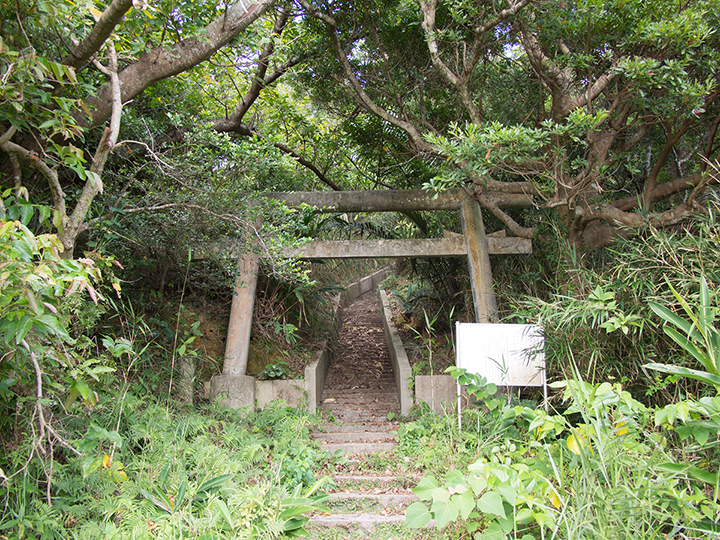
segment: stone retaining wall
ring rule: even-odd
[[[382,306],[381,311],[388,345],[395,375],[398,394],[401,405],[401,413],[407,416],[412,405],[417,401],[422,401],[428,404],[435,413],[440,414],[456,410],[457,396],[456,382],[451,375],[416,376],[414,380],[414,394],[411,388],[412,372],[403,343],[392,320],[392,315],[386,291],[382,290],[379,293]]]
[[[387,342],[390,351],[390,355],[395,377],[396,387],[400,403],[401,413],[404,416],[408,415],[413,402],[413,396],[410,384],[412,380],[412,371],[403,345],[396,328],[392,320],[392,314],[386,291],[380,289],[381,314]]]

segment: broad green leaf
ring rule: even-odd
[[[692,436],[696,442],[702,446],[706,444],[710,434],[709,430],[698,426],[693,422],[682,426],[676,427],[676,431],[682,440],[686,440],[688,437]],[[717,434],[717,429],[713,431]]]
[[[673,365],[654,363],[646,364],[643,367],[657,371],[685,377],[701,381],[715,386],[720,389],[720,377],[707,372]]]
[[[693,325],[667,308],[654,302],[648,302],[648,306],[659,316],[666,321],[673,324],[682,330],[687,334],[690,334],[693,330]]]
[[[449,501],[450,495],[449,491],[445,488],[440,487],[433,490],[432,494],[432,498],[433,502],[439,501],[441,502],[445,502]]]
[[[451,485],[455,486],[459,484],[464,485],[466,484],[465,477],[462,472],[456,469],[454,469],[447,473],[445,480],[445,485],[447,486]]]
[[[217,487],[221,485],[229,480],[235,476],[232,474],[224,474],[211,479],[205,482],[198,488],[197,493],[200,494]]]
[[[75,380],[73,386],[82,397],[85,400],[87,400],[90,392],[90,388],[84,381],[80,380]]]
[[[176,496],[175,501],[175,508],[181,507],[184,501],[187,488],[187,480],[183,479],[182,483],[181,483]]]
[[[503,530],[498,523],[492,523],[480,534],[475,536],[475,540],[507,540],[507,535]]]
[[[475,507],[475,499],[470,491],[466,491],[460,494],[453,495],[451,499],[452,503],[458,508],[459,513],[462,518],[466,520]]]
[[[151,493],[146,490],[141,488],[140,493],[148,500],[160,509],[164,511],[169,514],[172,514],[173,510],[173,506],[169,499],[165,496],[161,494],[156,495]]]
[[[687,352],[690,354],[707,369],[708,365],[707,357],[705,353],[699,349],[695,342],[683,334],[682,334],[673,328],[665,326],[664,328],[664,332]]]
[[[20,344],[23,340],[32,327],[33,323],[33,318],[29,315],[25,314],[18,322],[15,332],[15,343]]]
[[[416,487],[412,489],[412,492],[416,494],[421,501],[428,501],[432,500],[432,494],[434,490],[438,488],[438,484],[436,479],[432,475],[422,478]]]
[[[73,385],[66,400],[64,404],[64,409],[69,409],[76,400],[79,395],[79,393],[75,386]]]
[[[475,495],[478,496],[487,489],[487,480],[483,477],[472,474],[467,477],[467,479]]]
[[[712,485],[716,485],[718,481],[718,473],[714,473],[700,468],[695,466],[690,466],[689,469],[690,475],[696,479],[701,481]]]
[[[515,489],[512,485],[508,484],[502,484],[496,488],[498,493],[509,503],[513,506],[517,505],[516,504],[517,494]]]
[[[673,473],[674,474],[682,474],[687,470],[687,466],[677,463],[668,462],[664,462],[659,464],[655,466],[655,469],[660,471]]]
[[[231,529],[234,529],[232,517],[225,502],[219,499],[215,500],[215,504],[220,510],[222,515]]]
[[[286,536],[294,537],[299,536],[307,536],[307,532],[305,531],[304,526],[307,522],[309,518],[296,518],[287,519],[283,525],[283,530],[286,534]]]
[[[448,500],[435,499],[431,507],[431,511],[435,517],[436,522],[436,526],[440,529],[449,523],[456,520],[458,517],[459,508]]]
[[[15,336],[17,332],[17,327],[19,323],[19,320],[6,320],[4,321],[0,321],[0,328],[4,330],[4,340],[7,346],[13,341]]]
[[[316,507],[312,505],[299,505],[287,509],[280,513],[279,517],[281,520],[288,519],[310,512],[312,512]]]
[[[534,518],[533,511],[529,508],[524,506],[518,510],[515,519],[516,523],[521,524],[526,524],[531,522]]]
[[[426,526],[432,518],[432,516],[427,507],[421,502],[415,502],[406,509],[405,521],[405,525],[410,528],[420,528]]]
[[[477,502],[478,509],[484,513],[488,514],[493,514],[502,518],[506,517],[505,509],[504,508],[501,495],[496,492],[492,491],[490,492],[486,492]]]
[[[21,221],[23,225],[27,226],[30,222],[34,214],[34,209],[32,205],[28,204],[20,204],[21,217]]]
[[[122,449],[123,444],[123,440],[121,435],[116,431],[111,431],[107,432],[107,438],[116,445],[118,449]]]

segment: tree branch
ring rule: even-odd
[[[294,158],[298,163],[307,168],[322,182],[327,185],[332,189],[336,191],[342,191],[341,187],[327,177],[319,168],[309,161],[298,154],[287,146],[281,143],[274,142],[273,146],[282,152]],[[256,137],[260,140],[264,139],[264,136],[242,123],[238,124],[228,125],[224,123],[218,128],[219,121],[214,127],[219,131],[224,132],[233,132],[243,136]]]
[[[708,134],[708,139],[706,145],[704,149],[704,155],[705,159],[701,165],[701,172],[706,172],[710,161],[715,138],[717,134],[720,123],[720,113],[715,119],[712,124]]]
[[[523,227],[519,224],[496,204],[485,196],[482,192],[473,193],[475,198],[481,205],[481,206],[487,209],[501,221],[513,235],[518,237],[532,239],[536,233],[536,229]]]
[[[109,65],[106,69],[110,79],[110,86],[112,90],[112,113],[109,127],[105,129],[94,155],[83,190],[68,221],[68,224],[60,234],[60,239],[66,249],[63,253],[63,257],[72,257],[75,241],[79,232],[86,228],[85,220],[91,204],[95,197],[102,192],[102,182],[101,177],[106,162],[116,143],[119,134],[122,111],[121,91],[117,68],[118,68],[116,51],[112,41],[108,46],[108,55]]]
[[[194,37],[187,38],[169,47],[156,47],[119,73],[122,103],[133,98],[157,81],[180,73],[206,60],[249,26],[271,7],[277,0],[259,0],[246,8],[243,0],[240,0],[228,8],[225,13],[210,23]],[[112,87],[106,84],[98,91],[97,95],[87,101],[94,110],[90,124],[94,126],[102,125],[112,114]]]
[[[11,125],[9,129],[3,134],[0,137],[0,146],[4,145],[3,144],[11,139],[17,131],[16,127]]]
[[[653,199],[653,192],[656,187],[657,178],[662,168],[671,154],[674,147],[685,132],[694,123],[693,119],[687,118],[674,134],[670,134],[668,125],[668,137],[664,146],[655,164],[648,177],[642,198],[644,208],[648,209]]]
[[[468,81],[473,69],[466,65],[462,76],[458,76],[444,63],[440,57],[438,44],[436,39],[437,31],[435,25],[435,19],[437,0],[432,0],[428,3],[423,0],[420,0],[420,4],[423,15],[423,21],[422,26],[425,33],[428,48],[433,64],[449,83],[454,86],[473,123],[478,125],[482,123],[482,116],[474,101],[469,89]],[[477,49],[479,52],[481,39],[479,33],[474,34],[473,50]]]
[[[55,209],[65,218],[66,214],[65,200],[65,196],[60,184],[57,173],[54,169],[49,167],[45,162],[32,152],[19,145],[8,140],[0,146],[5,151],[18,156],[44,176],[48,181]]]
[[[75,68],[79,68],[89,60],[91,56],[98,51],[109,37],[114,29],[133,5],[133,0],[113,0],[110,5],[106,8],[88,36],[81,42],[65,57],[61,63]]]
[[[267,81],[265,77],[269,66],[269,61],[275,50],[275,41],[271,37],[265,45],[259,56],[257,63],[257,69],[252,79],[252,83],[237,105],[233,113],[226,118],[217,122],[213,127],[214,130],[222,132],[230,131],[233,125],[237,125],[241,124],[245,115],[252,105],[260,95],[262,89],[285,73],[293,64],[286,63],[280,68],[275,70],[272,76]],[[281,10],[275,22],[271,36],[280,36],[288,22],[290,11],[286,5]],[[299,63],[299,58],[296,63]]]
[[[324,22],[336,57],[342,66],[342,74],[353,90],[355,97],[363,107],[385,121],[405,131],[413,145],[421,152],[434,153],[433,147],[424,140],[421,134],[414,125],[393,115],[376,104],[365,91],[356,77],[339,40],[336,21],[328,15],[319,11],[305,0],[299,0],[308,13]]]

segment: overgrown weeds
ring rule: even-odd
[[[261,413],[234,412],[211,408],[201,413],[167,410],[164,402],[129,392],[123,396],[107,396],[90,414],[77,413],[62,418],[63,436],[81,455],[57,447],[50,461],[34,460],[20,467],[27,450],[22,444],[2,458],[3,483],[6,490],[1,521],[4,534],[12,538],[230,538],[276,538],[301,534],[305,521],[302,515],[321,506],[323,498],[318,491],[324,481],[314,477],[320,459],[309,438],[309,416],[277,404]],[[124,407],[118,407],[119,397]],[[49,476],[47,466],[53,467]]]
[[[541,538],[575,539],[660,538],[706,538],[720,536],[720,507],[718,503],[717,434],[690,442],[676,421],[717,423],[715,401],[678,403],[689,411],[683,420],[673,413],[678,409],[650,411],[615,383],[592,384],[576,378],[555,384],[566,404],[563,414],[548,414],[542,409],[504,403],[486,412],[478,426],[466,422],[465,433],[506,425],[496,442],[474,448],[474,458],[468,466],[451,467],[425,477],[414,490],[421,500],[407,508],[406,523],[412,527],[423,527],[434,517],[438,528],[462,526],[461,536],[480,540],[522,538],[526,540]]]

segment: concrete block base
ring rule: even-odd
[[[273,381],[255,381],[255,390],[256,408],[262,409],[271,402],[277,400],[283,400],[288,406],[296,408],[301,408],[305,406],[307,402],[307,394],[304,380],[275,380]]]
[[[457,406],[457,388],[455,379],[449,375],[445,375],[421,376],[419,375],[415,377],[415,394],[416,400],[426,402],[437,415],[456,410]]]
[[[220,405],[235,409],[248,406],[255,407],[255,378],[245,375],[219,375],[213,376],[210,382],[210,397],[215,398],[220,397]]]
[[[323,391],[330,363],[330,352],[325,345],[317,360],[305,367],[305,383],[308,396],[308,402],[307,409],[310,414],[317,414],[317,408],[321,401]]]

